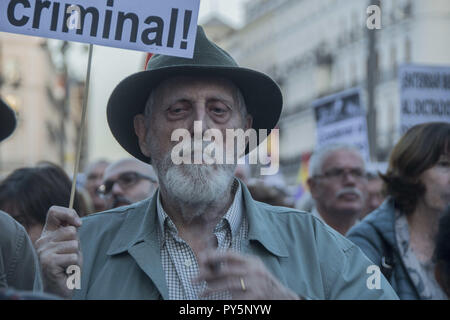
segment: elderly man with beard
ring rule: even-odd
[[[115,138],[131,155],[154,166],[159,180],[159,189],[151,199],[79,219],[74,211],[59,207],[50,210],[46,227],[38,244],[46,291],[77,299],[302,299],[396,299],[396,294],[381,275],[379,290],[372,290],[367,287],[367,268],[372,264],[355,245],[309,214],[282,207],[275,207],[254,201],[245,185],[233,176],[235,164],[173,164],[171,153],[178,141],[172,141],[172,133],[177,129],[187,129],[194,137],[194,123],[202,120],[202,130],[217,129],[224,133],[228,129],[273,129],[281,114],[282,100],[280,89],[273,80],[260,72],[239,67],[227,53],[208,40],[200,26],[197,33],[194,57],[189,59],[156,55],[152,57],[146,71],[132,75],[121,82],[111,95],[107,111],[109,125]],[[66,285],[66,268],[74,263],[81,266],[81,288],[72,292]],[[232,145],[225,143],[227,151]]]
[[[367,178],[365,170],[365,163],[358,149],[350,145],[342,144],[325,145],[315,152],[310,159],[308,185],[315,204],[312,214],[318,217],[334,229],[343,235],[355,224],[358,218],[365,209],[365,205],[367,194]]]

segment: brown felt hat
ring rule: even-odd
[[[176,76],[193,76],[200,75],[221,77],[232,81],[241,91],[246,104],[248,113],[253,116],[253,128],[259,133],[258,129],[268,129],[267,136],[276,125],[282,111],[282,96],[279,86],[266,74],[246,68],[239,67],[233,58],[225,51],[216,45],[207,38],[201,26],[197,30],[194,54],[192,59],[161,55],[155,55],[150,59],[146,71],[136,73],[126,78],[117,85],[110,97],[107,107],[107,115],[108,123],[114,137],[124,149],[139,160],[150,163],[151,159],[143,154],[140,149],[137,135],[135,134],[133,120],[136,115],[144,112],[145,106],[152,89],[165,79]]]

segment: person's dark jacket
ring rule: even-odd
[[[41,286],[41,282],[38,262],[37,257],[31,242],[24,228],[10,216],[5,213],[0,211],[0,288],[13,288],[19,290],[33,290],[34,285]]]
[[[387,198],[380,207],[369,214],[366,218],[349,230],[346,237],[359,246],[366,255],[372,262],[380,267],[384,274],[388,274],[388,280],[395,291],[401,300],[407,300],[420,299],[418,291],[414,285],[403,263],[396,243],[395,228],[395,217],[394,200],[391,198]],[[391,266],[391,269],[386,266]]]

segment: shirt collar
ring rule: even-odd
[[[226,213],[218,223],[213,231],[215,232],[225,224],[229,224],[228,225],[231,231],[232,238],[236,237],[239,231],[243,216],[244,205],[243,204],[241,182],[237,179],[235,179],[231,189],[231,193],[235,195],[232,203]],[[156,205],[157,209],[158,223],[162,242],[164,243],[165,239],[165,233],[166,227],[176,231],[176,228],[172,221],[165,211],[163,207],[161,202],[159,189],[158,188],[157,199],[157,203]]]
[[[158,236],[159,230],[158,223],[157,204],[158,194],[156,193],[151,198],[129,206],[121,207],[114,210],[123,212],[125,220],[121,225],[119,230],[114,236],[107,254],[112,255],[118,254],[128,250],[141,241],[148,241],[150,247],[159,250],[159,241]],[[279,209],[258,202],[253,199],[248,189],[244,184],[240,184],[240,188],[242,192],[242,206],[241,215],[245,214],[249,226],[248,233],[248,241],[256,240],[273,254],[282,257],[287,257],[288,253],[286,246],[278,232],[274,232],[275,215],[278,215]],[[258,252],[258,247],[251,246],[252,250],[249,253]]]

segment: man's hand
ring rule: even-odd
[[[78,265],[81,269],[82,259],[77,232],[77,228],[81,226],[81,220],[74,210],[62,207],[52,206],[48,212],[45,225],[42,232],[41,237],[37,240],[35,244],[41,266],[44,286],[44,291],[68,298],[72,297],[72,292],[67,285],[67,278],[66,269],[71,265]]]
[[[200,253],[199,260],[199,276],[193,280],[198,283],[205,281],[207,282],[207,288],[200,296],[204,297],[217,292],[229,291],[232,295],[232,298],[241,300],[245,299],[254,300],[258,299],[263,300],[285,300],[302,299],[288,288],[283,286],[266,268],[264,264],[256,257],[245,256],[231,251],[221,252],[214,250]]]

